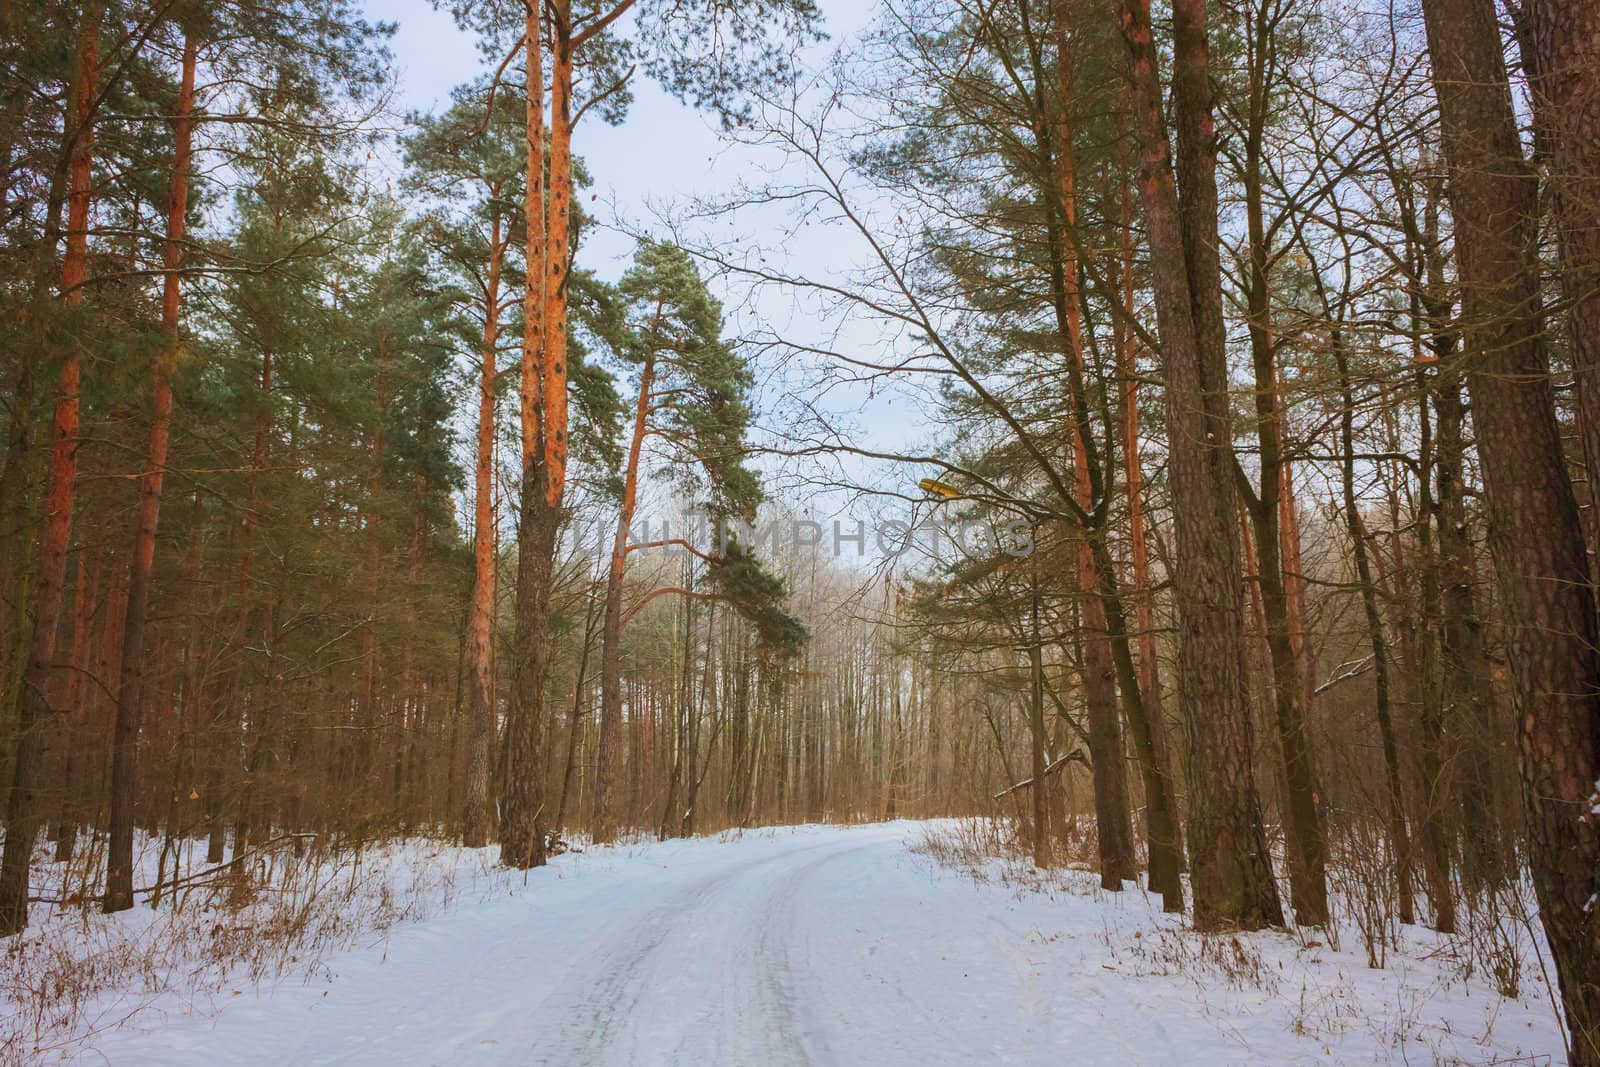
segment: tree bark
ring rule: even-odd
[[[1122,378],[1122,431],[1129,517],[1130,560],[1139,650],[1137,691],[1149,737],[1149,756],[1140,759],[1150,767],[1145,772],[1145,793],[1150,794],[1152,781],[1159,783],[1168,837],[1164,844],[1156,844],[1152,830],[1150,888],[1164,894],[1164,910],[1181,912],[1184,844],[1178,807],[1174,760],[1159,676],[1143,492],[1143,476],[1139,435],[1138,387],[1132,337],[1126,320],[1135,314],[1132,197],[1128,179],[1130,167],[1123,162],[1119,193],[1121,219],[1119,265],[1123,314],[1111,316],[1119,371]],[[1132,716],[1128,723],[1142,754],[1141,730]],[[1152,827],[1164,816],[1155,806],[1149,806],[1149,822]],[[1126,105],[1119,115],[1119,127],[1126,142]]]
[[[181,80],[175,122],[175,146],[169,190],[167,231],[163,251],[164,276],[160,347],[153,372],[151,425],[146,470],[141,478],[138,523],[130,566],[121,669],[114,734],[105,910],[108,914],[133,906],[132,853],[138,746],[142,709],[146,619],[170,434],[173,399],[173,381],[180,345],[180,275],[188,198],[198,38],[189,30],[184,39]]]
[[[573,46],[571,0],[551,0],[553,35],[549,200],[544,267],[546,279],[543,319],[543,438],[546,502],[551,509],[560,509],[565,485],[568,447],[567,354],[567,303],[571,253],[572,134]]]
[[[485,288],[474,485],[474,579],[469,610],[467,655],[468,687],[467,749],[464,782],[463,844],[473,849],[487,844],[490,826],[490,771],[495,709],[495,688],[493,672],[493,625],[496,570],[493,495],[496,388],[501,276],[505,248],[501,233],[502,222],[497,213],[491,225],[490,257]]]
[[[651,354],[642,367],[635,417],[625,471],[623,493],[609,564],[602,638],[601,675],[601,709],[594,797],[593,833],[596,844],[614,841],[616,828],[615,781],[621,765],[621,650],[623,581],[629,545],[629,532],[635,513],[640,462],[643,443],[648,431],[648,419],[656,359]]]
[[[1449,843],[1445,828],[1445,782],[1446,742],[1442,712],[1438,635],[1442,611],[1438,569],[1430,517],[1435,510],[1427,472],[1432,467],[1433,427],[1428,407],[1425,372],[1418,370],[1419,471],[1424,472],[1419,480],[1417,533],[1421,603],[1419,724],[1422,736],[1420,759],[1423,790],[1421,817],[1422,858],[1436,929],[1441,933],[1455,933],[1455,904]]]
[[[86,722],[88,705],[84,698],[93,641],[95,602],[101,594],[102,566],[97,558],[92,564],[86,552],[79,557],[74,589],[73,636],[69,660],[70,675],[65,688],[63,710],[67,715],[56,730],[65,749],[62,770],[63,805],[58,815],[55,857],[58,862],[70,861],[73,856],[79,824],[86,812],[82,794],[86,792],[80,779],[83,760],[81,750],[87,739],[89,728]]]
[[[1533,53],[1524,57],[1534,101],[1534,113],[1541,143],[1548,151],[1549,180],[1555,194],[1555,211],[1560,241],[1562,289],[1568,305],[1569,339],[1579,401],[1579,424],[1591,495],[1600,487],[1600,226],[1595,222],[1600,209],[1600,7],[1590,0],[1522,0],[1521,9]],[[1600,522],[1589,522],[1590,550],[1600,560]]]
[[[1441,593],[1441,714],[1460,740],[1464,758],[1460,771],[1464,840],[1464,870],[1469,886],[1480,890],[1507,878],[1495,785],[1495,757],[1500,730],[1482,623],[1478,610],[1465,503],[1466,495],[1463,430],[1465,410],[1459,376],[1452,369],[1435,391],[1436,433],[1435,486]]]
[[[1032,858],[1035,868],[1046,869],[1053,864],[1049,826],[1045,770],[1048,763],[1048,739],[1045,726],[1042,651],[1037,563],[1035,558],[1030,614],[1031,625],[1028,648],[1030,675],[1030,693],[1028,711],[1032,789],[1030,789]],[[1105,858],[1107,846],[1102,842],[1102,886],[1112,879]],[[1106,821],[1107,813],[1097,813],[1097,825]]]
[[[7,801],[7,832],[0,864],[0,937],[18,932],[26,926],[30,862],[40,822],[40,788],[45,730],[51,713],[47,696],[62,602],[76,490],[81,362],[75,342],[69,342],[63,353],[55,393],[43,527],[33,599],[33,619],[20,698],[10,794]],[[87,255],[94,133],[92,118],[100,71],[99,40],[103,15],[102,4],[94,3],[84,10],[73,77],[68,222],[60,285],[64,301],[71,309],[81,306],[88,274]]]
[[[558,416],[564,429],[566,397],[564,383],[553,389],[551,361],[551,286],[535,281],[548,276],[554,256],[548,234],[568,205],[563,198],[560,213],[552,195],[547,226],[545,195],[542,49],[544,4],[527,5],[525,27],[527,119],[526,233],[527,278],[521,370],[522,455],[512,688],[505,734],[505,772],[501,786],[501,862],[522,870],[544,864],[541,751],[546,682],[550,655],[549,598],[560,519],[560,493],[547,462],[548,442]],[[558,61],[555,71],[557,105],[552,119],[552,193],[555,185],[556,141],[570,145],[564,103],[570,88],[570,5],[557,9],[556,38],[567,43],[565,67]],[[560,330],[564,344],[564,311]]]
[[[1438,654],[1430,664],[1432,677],[1425,678],[1424,721],[1431,745],[1425,754],[1426,814],[1430,892],[1451,892],[1441,777],[1444,762],[1453,763],[1463,819],[1462,873],[1467,892],[1475,894],[1507,878],[1498,805],[1494,799],[1497,737],[1494,689],[1474,592],[1475,578],[1466,509],[1464,406],[1459,347],[1439,231],[1443,178],[1429,177],[1424,181],[1421,219],[1402,195],[1401,220],[1414,251],[1412,312],[1419,338],[1439,370],[1431,384],[1419,373],[1423,396],[1419,422],[1428,432],[1420,457],[1423,481],[1421,503],[1427,521],[1417,524],[1425,555],[1423,602],[1436,631]],[[1450,752],[1443,751],[1446,735],[1453,744]]]
[[[1325,822],[1312,747],[1306,728],[1307,709],[1301,652],[1297,646],[1283,557],[1283,491],[1286,466],[1269,274],[1271,252],[1264,214],[1264,136],[1276,66],[1268,7],[1260,6],[1248,44],[1248,109],[1243,177],[1248,251],[1244,284],[1254,384],[1255,424],[1260,472],[1259,490],[1249,485],[1241,470],[1239,476],[1259,559],[1257,581],[1272,678],[1272,694],[1286,793],[1286,851],[1290,870],[1291,904],[1299,925],[1322,925],[1328,921]]]
[[[1600,876],[1600,840],[1592,813],[1600,760],[1600,658],[1593,589],[1574,489],[1567,475],[1546,359],[1541,346],[1536,258],[1537,182],[1519,141],[1493,0],[1425,0],[1423,9],[1443,132],[1463,305],[1463,346],[1485,484],[1491,546],[1505,612],[1508,652],[1519,716],[1521,768],[1527,808],[1530,867],[1560,985],[1576,1065],[1600,1064],[1600,914],[1591,906]]]
[[[573,795],[577,772],[577,761],[584,721],[585,687],[597,615],[595,600],[591,591],[586,609],[583,642],[575,678],[570,718],[567,749],[560,796],[552,825],[558,832],[564,829],[566,815]]]
[[[1121,724],[1118,719],[1115,671],[1109,644],[1106,610],[1098,595],[1099,584],[1090,531],[1080,530],[1075,549],[1076,586],[1082,598],[1080,620],[1084,630],[1083,681],[1088,722],[1102,888],[1121,891],[1123,881],[1137,878]],[[1097,494],[1105,492],[1090,457],[1096,450],[1088,419],[1087,377],[1083,352],[1080,269],[1070,231],[1076,226],[1077,199],[1074,142],[1075,109],[1072,83],[1076,75],[1069,46],[1064,5],[1056,2],[1052,24],[1057,61],[1053,130],[1045,142],[1053,159],[1056,187],[1052,282],[1058,330],[1065,345],[1072,391],[1072,450],[1076,501],[1085,515],[1098,517]],[[1036,799],[1049,793],[1036,766]]]
[[[1251,759],[1253,740],[1243,664],[1244,648],[1238,542],[1233,526],[1232,454],[1221,346],[1220,271],[1217,249],[1214,164],[1203,6],[1195,0],[1179,0],[1176,6],[1178,72],[1174,76],[1187,194],[1180,210],[1165,119],[1148,0],[1122,0],[1121,23],[1128,50],[1134,126],[1141,152],[1140,194],[1145,208],[1159,333],[1162,338],[1177,549],[1174,580],[1179,616],[1178,691],[1191,760],[1188,840],[1196,927],[1254,929],[1284,921],[1271,868]]]

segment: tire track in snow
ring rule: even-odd
[[[891,842],[832,841],[780,853],[701,878],[645,911],[631,916],[570,965],[556,992],[535,1005],[518,1029],[523,1038],[500,1050],[508,1062],[560,1065],[755,1063],[777,1066],[829,1061],[824,1019],[802,1009],[814,1006],[814,983],[799,987],[789,944],[797,930],[796,901],[802,885],[822,866],[864,848],[883,847]]]

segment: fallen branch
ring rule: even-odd
[[[157,891],[169,892],[236,867],[244,861],[289,841],[314,840],[317,835],[313,833],[287,833],[271,839],[222,863],[171,881],[134,889],[133,895],[148,895]],[[82,903],[85,898],[77,893],[65,898],[56,898],[33,896],[28,897],[30,903],[46,903],[62,905]]]
[[[1374,667],[1374,657],[1370,655],[1361,660],[1347,662],[1339,665],[1327,680],[1315,688],[1313,695],[1319,695],[1343,682],[1365,674]]]
[[[223,863],[169,882],[134,890],[135,894],[150,893],[159,890],[171,891],[235,867],[251,857],[267,851],[281,844],[293,841],[307,841],[315,839],[316,833],[287,833],[271,839],[259,846],[237,854],[231,859]]]
[[[1084,754],[1080,747],[1060,757],[1048,765],[1043,772],[1043,776],[1047,777],[1060,771],[1067,763],[1075,761],[1086,762]],[[1028,787],[1033,784],[1034,779],[1030,777],[1020,781],[993,795],[992,799],[999,799],[1014,792]]]

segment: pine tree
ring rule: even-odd
[[[435,210],[428,229],[444,268],[460,279],[464,317],[476,323],[478,376],[477,440],[474,473],[474,578],[467,632],[469,685],[468,732],[463,841],[470,847],[481,847],[489,841],[490,777],[497,705],[492,668],[497,535],[493,499],[495,416],[499,387],[498,354],[504,315],[514,308],[512,247],[523,236],[524,167],[522,110],[514,96],[475,86],[455,91],[453,107],[439,118],[416,117],[417,132],[406,141],[412,182],[445,205]]]
[[[600,733],[594,796],[594,837],[603,843],[615,838],[615,789],[622,762],[621,646],[624,627],[648,602],[668,592],[702,597],[691,589],[664,587],[649,591],[624,613],[624,578],[630,553],[672,547],[707,560],[717,593],[756,619],[764,643],[774,647],[792,646],[797,638],[777,604],[784,595],[781,585],[769,585],[758,564],[726,533],[729,520],[752,521],[762,498],[759,480],[744,461],[751,373],[722,336],[722,311],[686,253],[670,244],[646,243],[636,252],[633,265],[618,284],[626,334],[617,347],[638,370],[633,424],[623,477],[617,525],[610,552],[602,630]],[[677,470],[681,483],[706,485],[708,513],[728,551],[715,544],[695,545],[690,538],[636,539],[634,525],[646,440],[655,441],[660,458]]]

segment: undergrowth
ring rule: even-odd
[[[329,973],[324,960],[335,953],[380,940],[392,927],[436,915],[463,895],[506,891],[511,873],[493,866],[492,855],[414,839],[392,844],[273,849],[160,895],[144,894],[135,909],[113,916],[102,915],[82,888],[94,883],[98,850],[91,844],[72,865],[38,861],[35,880],[52,903],[34,905],[30,929],[0,944],[0,1064],[27,1063],[79,1050],[96,1036],[151,1011],[204,1011],[210,1002],[294,977],[309,981]]]
[[[1485,987],[1502,1001],[1535,998],[1530,1004],[1550,999],[1531,889],[1525,882],[1459,898],[1456,932],[1448,935],[1397,920],[1394,888],[1385,882],[1393,860],[1370,840],[1350,838],[1330,857],[1329,884],[1333,919],[1328,925],[1244,934],[1195,932],[1178,917],[1161,914],[1159,898],[1131,891],[1123,894],[1134,906],[1107,911],[1097,935],[1103,968],[1131,976],[1179,979],[1192,984],[1208,998],[1220,992],[1286,1003],[1294,1032],[1320,1042],[1367,1027],[1387,1046],[1399,1050],[1417,1042],[1432,1049],[1423,1062],[1459,1063],[1441,1037],[1458,1038],[1429,1021],[1428,1005],[1437,994],[1452,987]],[[1114,895],[1100,889],[1092,828],[1074,848],[1055,847],[1059,866],[1035,868],[1024,824],[1000,817],[930,822],[910,848],[935,864],[983,883],[1010,888],[1019,893],[1070,894],[1104,903]],[[1359,972],[1397,968],[1402,972],[1389,1002],[1378,1012],[1360,996]],[[1475,1062],[1549,1064],[1547,1056]],[[1493,1028],[1493,1013],[1486,1031],[1472,1038],[1486,1048]],[[1345,940],[1356,957],[1338,955]]]

